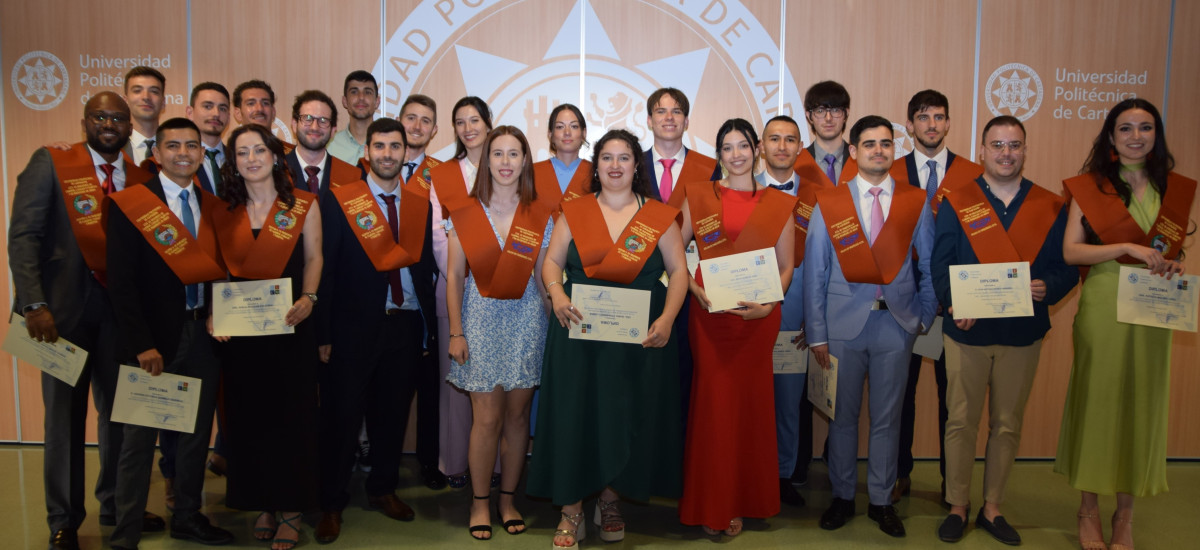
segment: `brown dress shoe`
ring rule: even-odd
[[[911,490],[911,479],[907,477],[897,479],[892,492],[891,501],[894,504],[900,502],[903,496],[909,495]]]
[[[401,521],[410,521],[414,519],[415,514],[412,508],[399,499],[394,493],[385,495],[369,497],[368,504],[373,508],[381,509],[385,515],[393,519]]]
[[[340,534],[341,525],[343,521],[342,512],[322,512],[319,522],[317,524],[315,532],[315,539],[318,543],[327,544],[336,541]]]

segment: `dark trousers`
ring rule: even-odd
[[[86,515],[84,498],[84,455],[89,386],[98,412],[97,429],[100,457],[100,467],[95,492],[101,516],[116,516],[116,507],[114,501],[117,478],[117,466],[122,443],[122,424],[109,422],[118,373],[115,352],[114,320],[107,294],[94,282],[95,286],[86,304],[79,305],[85,313],[77,328],[61,336],[89,352],[85,367],[74,387],[46,374],[42,374],[42,395],[45,412],[44,482],[48,524],[51,532],[66,528],[79,528]]]
[[[424,330],[422,319],[418,311],[402,311],[395,315],[381,315],[376,319],[355,319],[356,326],[378,328],[375,340],[341,349],[334,343],[330,363],[321,367],[320,383],[321,407],[321,504],[323,512],[343,511],[349,500],[348,488],[359,432],[365,417],[370,444],[371,471],[366,480],[367,496],[381,496],[393,493],[398,486],[400,461],[411,405],[418,385],[425,375],[422,371],[433,368],[436,378],[436,360],[421,346]]]
[[[165,430],[161,430],[158,436],[160,450],[162,455],[158,461],[158,465],[163,478],[168,479],[172,479],[176,476],[175,472],[176,456],[179,436],[179,432]],[[213,449],[215,455],[225,456],[223,438],[221,432],[218,430]]]
[[[910,361],[906,391],[902,402],[898,465],[898,478],[908,478],[913,470],[914,459],[912,453],[912,447],[914,439],[914,431],[917,387],[924,357],[913,353]],[[944,352],[934,363],[934,373],[937,386],[939,445],[939,469],[944,482],[945,476],[945,429],[948,413],[946,405],[946,394],[947,378]]]
[[[201,380],[198,412],[193,433],[176,432],[177,450],[174,461],[176,504],[173,513],[176,518],[187,519],[200,511],[205,473],[205,462],[213,424],[212,420],[217,398],[220,373],[220,363],[213,350],[211,338],[202,319],[185,321],[176,357],[164,367],[164,372],[197,378]],[[116,499],[117,507],[117,522],[110,539],[112,544],[133,548],[137,547],[141,537],[142,519],[147,503],[147,496],[154,460],[155,442],[161,432],[157,429],[131,424],[124,424],[124,441],[120,458]]]
[[[416,452],[418,460],[422,467],[438,468],[440,452],[440,401],[441,381],[437,354],[438,350],[434,349],[420,357],[424,363],[418,370],[416,384],[416,405],[417,409],[416,428]]]

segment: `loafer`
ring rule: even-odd
[[[894,504],[900,502],[903,497],[909,495],[911,490],[911,478],[905,477],[897,479],[891,495],[891,502]]]
[[[171,520],[170,538],[192,541],[207,545],[225,545],[234,542],[234,537],[231,532],[212,525],[206,516],[200,513],[196,513],[185,519],[174,515]]]
[[[999,515],[995,517],[992,521],[988,521],[985,516],[983,508],[981,509],[975,521],[976,527],[985,530],[997,540],[1002,543],[1013,546],[1020,545],[1022,541],[1018,532],[1012,527],[1008,523],[1003,516]]]
[[[819,524],[822,529],[827,530],[835,530],[841,528],[854,516],[855,510],[854,500],[841,499],[834,497],[828,509],[822,514]]]
[[[803,507],[805,504],[805,500],[801,494],[793,487],[789,478],[780,478],[779,482],[780,498],[781,502],[792,506]]]
[[[368,504],[373,508],[380,509],[387,517],[400,521],[412,521],[415,516],[413,509],[402,501],[394,493],[385,495],[369,497]]]
[[[906,537],[906,531],[902,522],[896,513],[895,508],[890,505],[883,506],[869,505],[868,510],[868,517],[876,522],[879,526],[881,531],[893,537]]]
[[[77,530],[72,528],[65,528],[57,530],[53,533],[49,540],[49,550],[80,550],[77,534]]]
[[[317,542],[323,544],[335,542],[340,535],[340,530],[343,520],[341,512],[322,512],[320,519],[317,524],[314,537]]]
[[[435,490],[444,489],[447,485],[447,480],[445,475],[435,466],[422,465],[421,469],[421,473],[424,484],[430,489]]]
[[[937,535],[940,541],[951,543],[960,541],[964,536],[967,521],[965,517],[954,514],[949,514],[940,525],[937,531]]]

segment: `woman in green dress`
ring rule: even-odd
[[[594,146],[592,177],[585,195],[563,203],[563,214],[555,224],[541,275],[552,302],[555,319],[551,321],[546,342],[535,441],[527,486],[528,494],[549,497],[563,509],[553,542],[556,548],[573,548],[585,535],[583,500],[599,493],[594,520],[601,539],[609,542],[623,540],[625,525],[617,504],[620,497],[644,502],[652,495],[678,497],[681,491],[682,446],[676,340],[670,329],[687,292],[686,262],[679,227],[674,223],[679,211],[648,198],[651,192],[638,139],[625,130],[612,130]],[[569,338],[570,326],[594,321],[571,301],[582,285],[649,291],[649,328],[628,334],[640,342],[624,343]],[[665,272],[670,282],[666,287],[659,280]]]
[[[1181,251],[1196,182],[1171,172],[1175,162],[1167,148],[1161,116],[1153,105],[1142,99],[1123,100],[1110,111],[1079,176],[1063,182],[1071,206],[1062,250],[1067,264],[1083,266],[1085,276],[1074,326],[1074,359],[1061,428],[1055,470],[1067,476],[1070,484],[1083,492],[1078,517],[1079,541],[1084,550],[1125,550],[1133,547],[1132,521],[1134,497],[1153,495],[1166,490],[1166,459],[1171,329],[1117,322],[1116,292],[1122,264],[1149,269],[1153,276],[1169,279],[1184,272]],[[1117,495],[1117,508],[1112,518],[1111,546],[1104,545],[1097,494]]]

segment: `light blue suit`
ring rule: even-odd
[[[864,380],[869,380],[870,440],[868,466],[868,489],[871,505],[891,505],[891,491],[896,479],[901,403],[908,375],[908,364],[915,335],[932,324],[937,304],[931,281],[929,260],[932,252],[934,225],[928,204],[924,205],[910,244],[919,259],[920,283],[914,273],[911,250],[894,280],[881,288],[887,310],[871,310],[878,285],[847,282],[832,246],[818,200],[811,219],[806,245],[803,292],[806,326],[809,343],[828,343],[830,354],[839,360],[835,417],[830,426],[827,457],[833,497],[853,501],[857,481],[858,431]],[[859,205],[863,182],[856,178],[846,182],[862,224]]]

